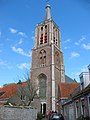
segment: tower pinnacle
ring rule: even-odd
[[[46,11],[45,16],[45,20],[48,20],[52,18],[51,13],[51,8],[49,2],[49,0],[46,0],[46,4],[47,2],[46,7]]]

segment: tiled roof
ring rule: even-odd
[[[0,99],[3,98],[9,98],[16,93],[18,85],[16,84],[11,84],[4,86],[0,89],[0,93],[4,92],[5,93],[1,95],[0,98]],[[22,86],[25,86],[26,84],[26,82],[24,82],[23,81]]]
[[[69,94],[72,94],[74,90],[78,87],[79,87],[80,84],[78,83],[60,83],[60,97],[63,98],[67,98],[71,95]]]

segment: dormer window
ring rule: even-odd
[[[81,85],[81,89],[84,89],[84,82],[82,82]]]

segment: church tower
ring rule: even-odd
[[[41,108],[41,112],[44,113],[47,111],[45,110],[50,110],[50,109],[54,111],[57,110],[57,106],[56,102],[58,99],[59,89],[59,85],[61,82],[65,82],[64,66],[63,55],[62,51],[60,46],[61,46],[60,32],[59,28],[53,20],[51,14],[51,8],[49,4],[47,2],[46,8],[44,21],[38,24],[37,23],[35,34],[35,40],[34,47],[32,51],[32,58],[31,75],[31,80],[37,84],[39,89],[38,90],[38,95],[40,99]]]

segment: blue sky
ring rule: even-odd
[[[45,10],[46,3],[45,0],[0,0],[0,86],[1,86],[6,83],[17,83],[19,79],[25,80],[23,78],[25,72],[30,69],[31,57],[31,51],[34,45],[34,37],[36,24],[44,20]],[[87,71],[87,67],[90,63],[90,4],[89,0],[51,0],[50,2],[52,13],[52,17],[59,27],[61,32],[61,44],[64,55],[65,71],[65,73],[71,77],[77,79],[79,82],[79,77],[78,75],[83,71]]]

